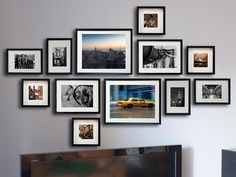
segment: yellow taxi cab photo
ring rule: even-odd
[[[116,106],[121,107],[127,108],[138,107],[145,107],[152,108],[155,104],[154,102],[145,100],[140,98],[130,98],[122,101],[118,101],[116,104]]]

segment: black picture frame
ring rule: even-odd
[[[165,79],[165,111],[164,109],[165,115],[191,115],[191,79],[183,78],[185,79],[167,78],[169,79]],[[179,97],[181,94],[185,95],[178,98],[178,94],[177,92],[177,96],[175,92],[177,91],[181,92],[180,93]],[[176,98],[171,98],[172,96],[175,97],[176,95]],[[175,88],[175,90],[170,90],[173,88]],[[171,108],[171,107],[173,107],[172,111]],[[173,86],[170,85],[173,84]],[[189,98],[184,98],[187,97]]]
[[[215,74],[215,46],[186,46],[186,73],[189,74],[197,74],[201,75],[208,74]],[[207,58],[207,62],[199,61],[201,62],[194,61],[194,55],[197,55],[197,53],[193,54],[194,49],[199,52],[199,57],[196,56],[198,59],[200,56],[205,57],[205,61]],[[204,60],[204,58],[200,59],[198,60]],[[196,65],[199,67],[194,67],[194,65]],[[189,56],[191,55],[192,57]],[[208,57],[209,55],[209,59]],[[211,51],[208,51],[209,50]],[[206,53],[203,53],[204,52]]]
[[[229,104],[227,105],[231,104],[231,79],[229,78],[198,78],[194,79],[194,104]],[[205,84],[204,86],[202,85]]]
[[[140,35],[165,35],[166,33],[166,7],[164,6],[137,6],[137,13],[136,11],[137,19],[137,34]],[[143,33],[142,31],[141,33],[140,25],[143,24],[143,25],[145,24],[140,21],[141,20],[140,18],[141,12],[139,11],[144,10],[146,9],[147,11],[150,10],[156,9],[157,11],[159,10],[163,12],[158,12],[161,13],[162,18],[158,20],[158,14],[156,16],[157,20],[156,25],[156,30],[158,31],[150,32],[145,32],[145,28]],[[161,21],[162,21],[161,26],[162,26],[160,32],[158,29],[158,22]]]

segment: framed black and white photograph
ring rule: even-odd
[[[24,49],[6,49],[7,63],[7,73],[10,74],[42,74],[43,58],[43,50],[34,48],[36,49],[31,48],[27,49],[26,48]]]
[[[72,146],[99,146],[100,144],[100,119],[98,118],[72,118]]]
[[[161,124],[161,80],[159,79],[104,79],[105,95],[105,123],[109,124],[116,123],[130,123],[153,124]]]
[[[187,64],[186,62],[187,70],[187,74],[215,74],[215,46],[187,46]]]
[[[72,39],[70,38],[47,38],[46,43],[47,41],[47,60],[48,58],[47,65],[47,73],[50,74],[71,74],[72,72]]]
[[[76,49],[77,55],[76,59],[77,63],[77,73],[83,74],[90,73],[95,73],[106,74],[110,73],[115,74],[132,74],[132,29],[76,29]]]
[[[203,78],[199,79],[194,79],[194,103],[197,104],[230,104],[231,86],[230,79],[227,78],[223,79],[213,78],[215,79],[208,79]]]
[[[168,115],[190,115],[191,113],[191,96],[191,89],[190,84],[191,80],[189,79],[165,79],[165,114]]]
[[[61,113],[99,113],[100,111],[100,80],[98,79],[56,79],[56,112]]]
[[[160,35],[165,35],[165,24],[166,26],[165,19],[165,7],[163,6],[138,6],[137,9],[137,34],[141,34]]]
[[[182,74],[182,42],[183,44],[182,40],[139,40],[137,41],[138,49],[138,74]]]
[[[50,80],[48,79],[22,79],[22,107],[49,107],[50,105]]]

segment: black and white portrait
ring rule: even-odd
[[[214,85],[207,84],[209,85],[202,85],[202,98],[205,99],[221,99],[222,97],[222,86],[217,84],[212,84]]]
[[[184,99],[185,93],[185,88],[183,87],[172,87],[171,90],[171,99],[170,104],[171,102],[171,107],[184,107],[185,105],[185,97]]]
[[[67,52],[67,47],[53,47],[53,51],[52,55],[53,59],[52,58],[53,66],[61,67],[59,66],[66,66],[67,64],[67,55],[66,50]]]
[[[15,69],[34,69],[35,67],[35,55],[33,54],[16,54],[14,55],[15,63]]]
[[[79,137],[82,139],[92,139],[94,138],[93,131],[93,124],[80,124],[79,127]]]
[[[158,14],[152,14],[154,13],[150,14],[144,14],[144,28],[157,28],[158,26],[158,20],[157,22],[158,18]]]

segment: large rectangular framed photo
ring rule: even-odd
[[[105,95],[105,123],[109,124],[116,123],[131,123],[152,124],[161,124],[161,96],[160,98],[161,92],[161,79],[104,79]]]
[[[132,74],[132,29],[76,29],[76,49],[77,73],[84,74],[92,73],[109,74],[107,73],[118,74]]]
[[[231,100],[231,80],[228,78],[222,78],[224,79],[219,78],[209,79],[202,78],[200,79],[194,79],[194,103],[197,104],[230,104]]]
[[[100,79],[91,79],[88,78],[84,79],[57,79],[55,80],[56,84],[56,112],[59,113],[99,113],[100,111]]]

